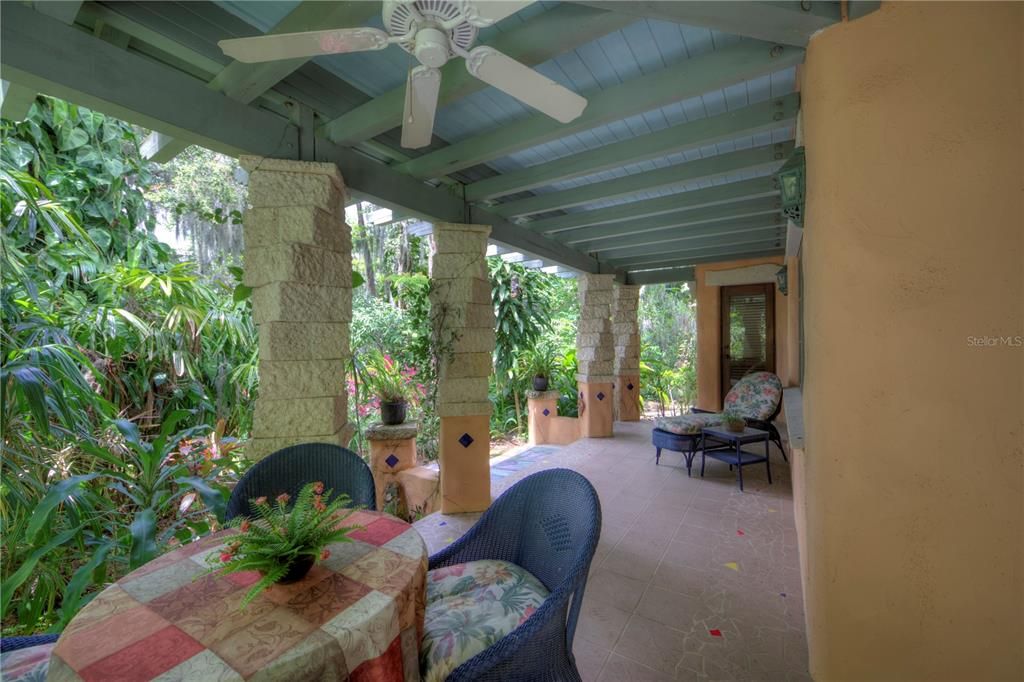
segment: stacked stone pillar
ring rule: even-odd
[[[347,396],[345,388],[345,369],[348,358],[351,311],[351,233],[344,219],[344,187],[341,175],[334,164],[242,157],[241,164],[249,173],[249,209],[245,216],[245,284],[252,287],[253,315],[258,329],[260,390],[255,409],[252,440],[246,454],[258,460],[283,447],[306,442],[326,442],[346,446],[352,433],[347,423]]]
[[[614,375],[614,345],[610,319],[610,309],[612,304],[614,275],[589,274],[578,277],[578,289],[580,309],[577,333],[579,424],[580,437],[609,437],[613,435]]]
[[[616,419],[620,421],[639,421],[641,416],[639,387],[640,389],[640,340],[638,318],[638,313],[640,286],[634,285],[615,284],[613,290],[613,299],[611,321],[614,344],[614,362]]]
[[[445,513],[475,512],[486,509],[490,505],[489,421],[492,408],[488,393],[488,379],[492,369],[492,356],[495,345],[495,322],[485,257],[490,226],[439,223],[434,225],[430,263],[431,288],[430,293],[433,345],[439,361],[438,412],[440,419],[440,443],[441,511]]]

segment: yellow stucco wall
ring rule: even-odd
[[[880,11],[821,33],[810,42],[803,72],[802,100],[809,192],[803,254],[804,276],[806,467],[804,473],[807,533],[805,586],[812,673],[816,680],[1024,680],[1024,606],[1022,556],[1024,541],[1024,347],[980,346],[972,337],[1024,336],[1024,3],[973,3],[885,3]]]
[[[697,378],[698,388],[697,407],[708,410],[721,410],[724,396],[721,391],[721,295],[719,286],[709,286],[705,284],[705,274],[714,271],[735,269],[768,263],[781,265],[785,260],[783,256],[779,256],[697,265],[695,269],[697,328]],[[789,302],[775,287],[775,344],[776,372],[787,386],[789,373],[787,366],[790,357],[787,350]]]

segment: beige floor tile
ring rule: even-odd
[[[575,636],[584,639],[601,648],[611,650],[628,621],[630,616],[629,612],[615,607],[605,602],[598,601],[586,595],[583,602]]]
[[[573,650],[577,667],[584,682],[594,682],[599,678],[601,670],[609,655],[609,651],[594,644],[580,637],[575,637],[573,645]]]
[[[674,675],[678,664],[684,655],[684,642],[686,637],[684,633],[667,627],[661,623],[637,615],[633,615],[612,652],[636,661],[641,661],[649,667],[667,674]]]
[[[646,581],[625,576],[604,567],[591,574],[588,580],[585,594],[587,599],[592,598],[600,602],[605,603],[628,612],[632,612],[638,604],[647,585]]]
[[[661,682],[675,679],[673,675],[664,673],[612,652],[605,664],[599,679],[600,682]]]

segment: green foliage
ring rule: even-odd
[[[696,401],[696,311],[695,302],[687,284],[648,285],[642,288],[640,300],[641,355],[641,396],[645,400],[657,403],[659,411],[663,416],[667,411],[684,412]]]
[[[207,555],[210,563],[220,562],[210,570],[220,575],[243,571],[259,571],[263,576],[246,594],[241,603],[243,609],[259,594],[283,577],[294,563],[304,557],[318,562],[329,557],[328,544],[351,542],[348,534],[362,527],[341,525],[354,511],[349,497],[342,494],[332,499],[333,490],[325,490],[322,481],[304,485],[293,506],[289,507],[290,496],[285,493],[278,495],[273,504],[264,496],[250,501],[257,518],[236,517],[228,526],[239,530],[220,556]],[[331,501],[325,504],[324,497]]]
[[[403,372],[401,365],[391,357],[378,351],[364,353],[357,361],[362,370],[357,370],[362,381],[372,395],[376,397],[380,402],[399,402],[408,401],[413,395],[407,374]]]
[[[256,383],[256,343],[249,302],[232,300],[233,284],[207,280],[151,235],[153,220],[143,191],[153,179],[152,167],[140,157],[135,129],[119,121],[51,98],[38,98],[25,122],[0,121],[0,307],[4,322],[0,338],[0,431],[3,437],[0,470],[0,515],[4,524],[2,616],[5,628],[29,630],[65,624],[104,583],[175,543],[209,532],[224,501],[223,479],[236,476],[231,436],[248,432]]]

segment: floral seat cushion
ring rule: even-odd
[[[718,424],[721,420],[720,414],[698,413],[696,414],[688,414],[672,417],[661,417],[655,419],[655,428],[679,435],[699,435],[704,427]]]
[[[436,569],[429,572],[427,580],[427,605],[423,639],[421,645],[421,663],[425,682],[436,682],[444,679],[457,667],[499,640],[528,619],[547,597],[549,592],[537,578],[523,568],[509,562],[493,560],[481,560]]]
[[[0,655],[0,680],[7,682],[45,682],[52,650],[57,642],[43,644],[9,651]]]
[[[744,377],[732,387],[726,396],[724,402],[725,410],[735,411],[749,419],[764,420],[770,419],[778,407],[781,400],[783,388],[780,380],[775,374],[768,372],[755,372]]]

